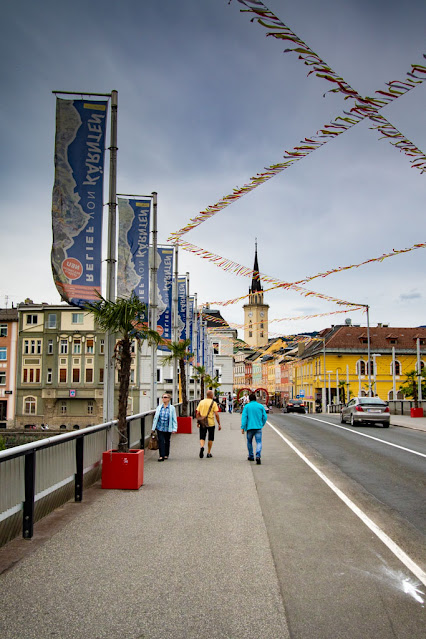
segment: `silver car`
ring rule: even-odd
[[[340,422],[345,424],[348,420],[352,426],[363,423],[380,423],[383,427],[388,428],[390,424],[390,411],[386,402],[377,397],[355,397],[350,400],[348,404],[341,409]]]

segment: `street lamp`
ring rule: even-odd
[[[338,302],[336,304],[362,307],[366,309],[367,323],[367,348],[368,370],[368,390],[369,388],[368,394],[371,398],[372,392],[370,364],[370,336],[369,313],[369,304],[358,304],[346,302]]]
[[[376,373],[376,357],[380,357],[381,355],[382,354],[373,353],[371,356],[373,360],[373,366],[374,386],[374,392],[376,396],[377,394]],[[369,363],[369,375],[370,373],[370,361]],[[370,392],[370,396],[371,398],[371,394]]]
[[[331,373],[334,371],[327,371],[328,377],[328,388],[329,392],[328,401],[329,399],[328,406],[328,413],[329,411],[329,407],[331,404],[331,377],[330,379]]]

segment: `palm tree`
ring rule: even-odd
[[[221,384],[218,380],[217,376],[213,378],[210,376],[206,374],[205,377],[205,384],[208,389],[215,391],[221,386]]]
[[[404,396],[413,397],[415,409],[419,407],[418,386],[418,375],[416,370],[413,370],[405,374],[406,380],[399,388],[404,394]],[[426,397],[426,371],[421,369],[420,379],[421,377],[421,385],[422,397]]]
[[[107,300],[100,295],[98,301],[87,303],[84,309],[93,314],[100,328],[110,333],[120,335],[120,339],[116,342],[114,356],[118,365],[119,375],[118,422],[119,439],[118,452],[128,452],[127,426],[126,421],[131,365],[131,346],[134,339],[140,342],[148,341],[148,343],[157,345],[163,341],[157,332],[149,329],[143,319],[146,315],[146,306],[133,294],[129,299],[119,298],[114,302]]]
[[[194,379],[201,382],[201,399],[204,398],[204,384],[206,375],[207,375],[205,367],[201,365],[199,365],[194,367],[195,372],[193,376]]]
[[[188,350],[191,343],[191,339],[187,339],[177,342],[171,342],[166,344],[168,349],[170,350],[170,354],[163,359],[163,365],[169,364],[176,359],[179,364],[182,395],[182,416],[188,416],[187,382],[186,377],[186,362],[193,357],[193,353]]]

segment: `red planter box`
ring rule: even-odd
[[[190,417],[177,417],[178,427],[177,433],[180,434],[192,434],[192,418]]]
[[[122,453],[115,450],[104,451],[102,459],[102,488],[109,489],[130,489],[137,490],[143,485],[144,451],[137,449],[130,449],[128,453]]]
[[[423,408],[412,408],[411,407],[410,412],[412,418],[424,417],[424,412]]]

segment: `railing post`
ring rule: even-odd
[[[140,449],[144,450],[145,448],[145,417],[141,417],[140,424],[141,431],[140,432]]]
[[[33,537],[34,515],[35,482],[35,451],[25,454],[25,466],[24,470],[25,484],[25,500],[23,506],[23,539],[30,539]]]
[[[76,438],[76,462],[75,485],[75,502],[81,502],[83,494],[83,482],[84,460],[84,436]]]
[[[131,445],[130,439],[131,435],[130,430],[131,432],[131,423],[129,419],[126,423],[127,439],[128,448],[130,449],[130,443]]]

